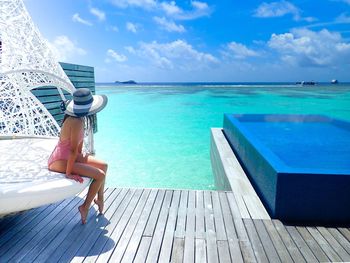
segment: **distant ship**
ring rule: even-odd
[[[126,81],[115,81],[116,84],[137,84],[137,82],[133,80],[130,80]]]
[[[331,82],[331,84],[338,84],[338,80],[337,79],[333,79]]]
[[[305,85],[316,85],[317,83],[313,81],[303,81],[299,82],[296,82],[296,84],[304,86]]]

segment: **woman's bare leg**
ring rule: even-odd
[[[77,157],[76,162],[83,163],[93,166],[100,169],[104,171],[105,175],[106,175],[108,167],[107,163],[104,162],[104,161],[96,159],[94,156],[89,155],[85,155],[79,154]],[[105,178],[101,184],[101,186],[98,191],[97,195],[97,199],[94,199],[94,201],[98,206],[100,214],[104,213],[103,212],[104,206],[104,194]]]
[[[100,169],[87,164],[81,163],[74,163],[72,173],[77,174],[89,177],[93,179],[92,183],[90,184],[87,196],[83,204],[79,207],[79,211],[81,215],[82,223],[85,225],[88,212],[92,201],[99,190],[101,186],[105,179],[105,172]],[[58,160],[50,165],[50,170],[58,172],[65,173],[67,164],[67,161],[63,160]]]

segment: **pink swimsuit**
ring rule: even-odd
[[[71,145],[70,144],[70,140],[68,139],[64,140],[59,140],[58,144],[57,144],[48,160],[48,167],[54,162],[58,160],[68,160],[70,152]],[[84,136],[84,132],[82,131],[80,134],[79,143],[83,140]]]

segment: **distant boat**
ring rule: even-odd
[[[331,82],[331,84],[338,84],[338,80],[337,79],[333,79]]]
[[[299,82],[296,82],[296,84],[304,86],[305,85],[316,85],[317,83],[313,81],[303,81]]]
[[[115,81],[116,84],[136,84],[138,83],[133,80],[129,80],[127,81]]]

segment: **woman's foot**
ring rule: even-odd
[[[85,208],[84,205],[82,205],[78,207],[78,209],[81,215],[81,220],[82,224],[86,224],[86,221],[88,213],[88,209]]]
[[[102,200],[94,199],[95,204],[98,206],[99,213],[102,214],[103,214],[104,205],[104,201]]]

